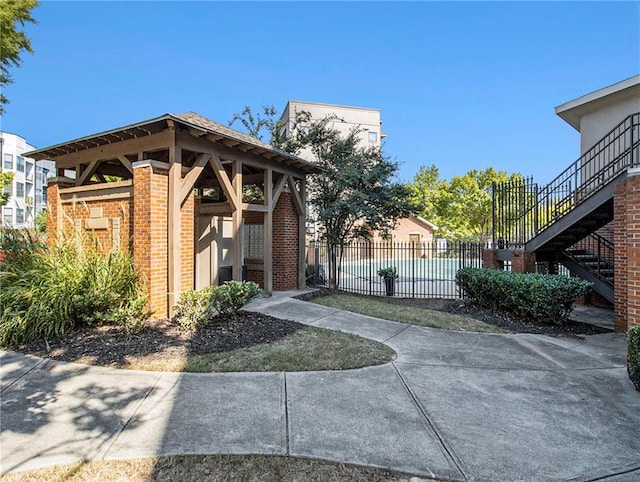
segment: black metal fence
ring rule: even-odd
[[[424,298],[461,298],[462,294],[455,282],[455,274],[461,267],[482,267],[484,245],[474,243],[454,242],[440,239],[433,242],[417,243],[392,243],[354,242],[342,249],[342,258],[336,277],[338,289],[348,292],[370,295]],[[311,242],[307,249],[308,280],[310,284],[323,287],[331,287],[329,276],[332,263],[328,256],[329,251],[325,242]],[[379,274],[382,269],[396,273],[390,281]]]

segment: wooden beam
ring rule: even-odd
[[[273,174],[271,169],[264,170],[264,192],[266,212],[264,213],[263,220],[263,293],[266,296],[271,296],[273,291],[273,248],[272,244],[273,236]]]
[[[109,190],[124,187],[129,187],[133,186],[133,180],[126,180],[124,181],[108,183],[95,183],[90,185],[60,188],[59,191],[61,195],[64,194],[85,192],[89,191],[93,192],[103,190]]]
[[[242,203],[242,162],[237,161],[233,163],[232,169],[233,179],[232,177],[233,191],[235,193],[234,210],[232,214],[233,252],[233,279],[237,281],[242,281],[242,262],[243,258],[242,227],[242,209],[240,208]]]
[[[86,163],[95,160],[103,160],[116,159],[119,155],[142,151],[151,151],[169,147],[171,139],[175,137],[175,132],[165,131],[157,134],[117,142],[57,156],[53,158],[59,168],[69,168],[74,166],[78,162],[82,162]]]
[[[177,135],[180,143],[183,149],[203,153],[209,153],[222,159],[226,162],[240,161],[245,165],[254,167],[261,170],[265,170],[270,167],[276,173],[280,173],[300,177],[305,174],[304,170],[298,169],[284,164],[275,160],[267,159],[264,154],[259,155],[253,152],[249,152],[245,153],[236,148],[229,148],[219,142],[213,142],[207,138],[196,138],[184,132],[178,132]],[[274,154],[277,158],[282,156],[272,151],[266,151]]]
[[[228,177],[227,174],[222,165],[219,157],[213,155],[210,160],[210,163],[218,180],[219,181],[224,192],[233,209],[238,211],[240,208],[240,203],[234,187]],[[242,186],[240,186],[240,195],[242,190]]]
[[[301,196],[296,185],[295,179],[291,176],[288,176],[289,189],[292,195],[292,199],[293,199],[296,210],[299,215],[305,213],[305,207],[302,202]]]
[[[172,317],[174,313],[173,308],[178,300],[181,289],[181,271],[180,267],[181,247],[181,215],[180,211],[181,205],[180,199],[181,177],[181,162],[182,152],[181,147],[175,145],[175,135],[174,140],[169,147],[169,165],[168,192],[168,304],[169,316]]]
[[[232,216],[233,210],[231,206],[228,202],[222,203],[200,204],[200,214],[211,214],[225,216]]]
[[[76,180],[76,186],[80,186],[84,184],[88,180],[90,180],[99,165],[100,161],[94,160],[83,170],[81,174],[78,171],[78,176]]]
[[[276,206],[280,196],[283,191],[286,184],[287,178],[288,177],[283,175],[279,178],[273,191],[273,198],[272,203],[274,207]]]
[[[200,154],[193,166],[186,176],[181,180],[180,197],[180,203],[182,205],[192,190],[197,180],[211,157],[210,154]]]
[[[97,168],[96,174],[110,175],[125,178],[132,178],[131,173],[127,169],[122,166],[118,165],[112,165],[102,162]]]
[[[126,156],[122,155],[118,155],[118,158],[125,168],[132,174],[133,174],[132,164]]]
[[[241,203],[241,208],[244,213],[244,211],[251,212],[266,212],[267,210],[267,206],[258,204],[246,203]]]
[[[298,239],[298,289],[302,289],[306,288],[306,178],[304,177],[299,180],[299,186],[300,192],[296,189],[291,189],[294,194],[294,199],[299,198],[301,208],[298,213],[299,214]]]

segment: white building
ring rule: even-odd
[[[46,208],[46,198],[47,178],[55,175],[55,164],[51,161],[46,160],[37,162],[30,158],[26,158],[21,154],[36,149],[28,144],[25,139],[17,135],[4,132],[0,132],[0,150],[1,172],[14,172],[13,183],[5,188],[5,192],[11,193],[8,203],[1,208],[1,221],[3,226],[16,228],[33,227],[36,214]]]
[[[354,128],[359,130],[359,135],[362,145],[380,147],[381,141],[385,136],[381,129],[380,109],[376,109],[301,101],[289,100],[280,119],[284,124],[287,135],[292,128],[295,121],[296,113],[304,111],[308,112],[315,121],[330,116],[335,118],[328,126],[346,135]],[[311,162],[315,161],[310,151],[306,149],[297,154],[302,158]]]

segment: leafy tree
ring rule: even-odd
[[[418,173],[414,175],[413,182],[407,185],[411,193],[411,199],[414,204],[418,206],[420,210],[419,214],[424,218],[437,225],[442,224],[441,217],[443,210],[441,205],[444,198],[442,194],[447,186],[447,182],[440,179],[439,170],[434,164],[428,167],[420,166]]]
[[[392,180],[398,169],[398,164],[394,162],[377,147],[360,147],[357,128],[353,130],[345,137],[338,131],[329,127],[330,117],[311,123],[301,135],[304,139],[303,143],[309,146],[322,172],[313,176],[309,184],[309,201],[322,227],[321,235],[327,242],[330,288],[338,287],[340,269],[345,247],[353,239],[370,236],[371,231],[389,232],[398,220],[416,213],[416,208],[410,199],[409,188]]]
[[[455,239],[464,239],[478,241],[485,239],[491,235],[492,225],[492,182],[500,183],[510,180],[522,179],[521,175],[517,173],[509,175],[504,171],[497,171],[492,167],[482,170],[473,169],[461,176],[455,176],[449,181],[440,180],[437,168],[432,165],[429,169],[422,166],[410,185],[413,200],[420,205],[420,214],[439,226],[443,236]]]
[[[30,40],[26,35],[24,31],[19,30],[18,26],[24,26],[27,22],[32,23],[36,22],[31,16],[31,10],[38,5],[38,0],[3,0],[0,4],[0,89],[13,82],[12,78],[9,72],[9,68],[13,66],[18,67],[21,62],[20,56],[23,50],[33,54]],[[10,101],[0,92],[0,116],[5,112],[3,106]]]
[[[277,148],[290,153],[295,154],[299,153],[306,145],[304,136],[300,135],[305,129],[302,128],[311,122],[311,114],[307,111],[296,111],[291,125],[287,126],[283,120],[278,118],[278,113],[274,106],[270,105],[268,106],[262,106],[262,113],[254,114],[250,106],[245,106],[241,113],[235,113],[228,124],[231,127],[239,121],[242,125],[246,133],[250,136],[260,140],[264,141]],[[287,127],[289,127],[290,135],[287,135]],[[268,141],[265,141],[265,137],[268,137]]]
[[[13,172],[0,172],[0,206],[6,205],[10,197],[10,193],[5,191],[4,189],[12,184],[13,178]]]

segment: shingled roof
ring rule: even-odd
[[[317,166],[299,157],[276,148],[264,142],[211,120],[194,112],[188,112],[181,114],[168,113],[158,117],[65,142],[23,154],[36,160],[53,159],[63,155],[132,139],[151,135],[161,132],[167,128],[168,121],[172,121],[187,128],[197,129],[206,134],[211,134],[223,140],[231,140],[243,146],[245,151],[249,150],[258,155],[271,152],[269,158],[301,169],[309,173],[320,172]]]

